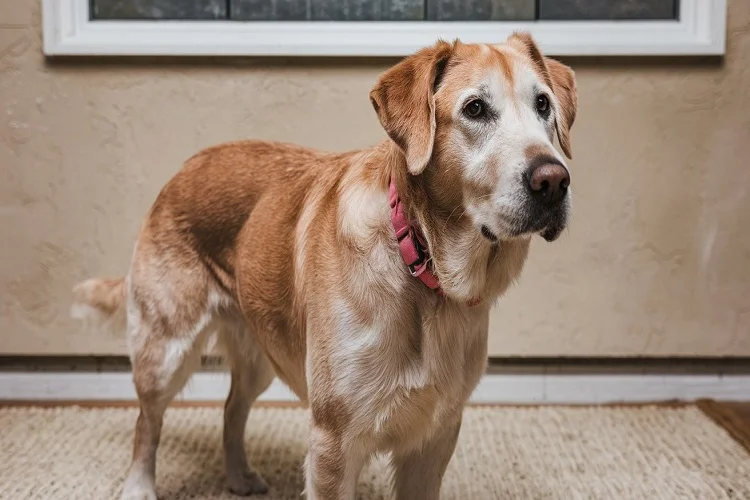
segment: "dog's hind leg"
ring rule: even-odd
[[[154,315],[153,307],[148,315],[128,311],[128,322],[133,370],[133,378],[140,405],[140,412],[136,424],[132,462],[124,486],[121,498],[125,500],[156,500],[155,474],[157,450],[159,443],[164,413],[168,405],[184,386],[192,374],[199,366],[207,335],[212,326],[212,315],[208,310],[194,321],[183,321],[178,330],[175,316]]]
[[[249,467],[244,446],[244,433],[250,408],[254,401],[269,387],[275,376],[272,366],[250,332],[244,325],[238,322],[226,325],[222,332],[222,339],[225,346],[227,359],[231,369],[231,389],[225,405],[223,439],[229,491],[238,495],[249,495],[268,492],[268,487],[262,477]]]

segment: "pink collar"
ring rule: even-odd
[[[395,182],[391,178],[389,189],[389,202],[391,209],[391,220],[402,257],[411,275],[417,278],[440,296],[445,296],[438,279],[430,265],[431,259],[429,249],[418,226],[407,219],[402,202],[397,193]],[[472,307],[480,303],[482,299],[474,299],[467,304]]]

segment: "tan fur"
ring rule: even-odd
[[[394,469],[394,490],[398,499],[436,498],[460,428],[462,409],[486,368],[489,308],[520,274],[532,234],[503,238],[495,245],[479,234],[477,216],[463,214],[493,193],[505,178],[503,161],[488,157],[485,170],[461,166],[473,151],[455,111],[467,87],[499,81],[510,97],[525,68],[540,61],[530,38],[497,48],[441,42],[402,61],[383,75],[370,96],[389,139],[371,148],[340,154],[323,153],[287,144],[252,141],[230,143],[200,152],[163,188],[142,226],[127,278],[89,281],[75,289],[76,304],[109,316],[125,310],[135,385],[141,404],[131,465],[122,498],[155,498],[154,468],[164,409],[190,376],[212,335],[225,350],[231,368],[232,386],[225,410],[224,447],[230,489],[239,494],[262,493],[268,487],[248,465],[243,445],[244,426],[251,403],[277,376],[311,407],[312,419],[306,469],[306,493],[309,498],[352,499],[360,469],[374,452],[392,452]],[[393,177],[409,215],[420,223],[433,258],[433,265],[447,295],[443,299],[409,275],[400,256],[389,217],[387,187]],[[557,126],[563,148],[569,153],[569,130],[575,114],[574,80],[569,69],[545,59],[540,85],[548,82],[560,104]],[[541,124],[526,144],[510,143],[497,150],[530,161],[536,155],[553,154]],[[482,299],[477,307],[467,307],[467,300]]]

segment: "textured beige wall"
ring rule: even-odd
[[[750,214],[748,148],[750,144],[750,2],[730,0],[728,55],[725,60],[573,60],[580,84],[580,114],[573,132],[574,221],[567,235],[553,246],[537,241],[522,279],[492,315],[491,353],[499,356],[750,355]],[[124,339],[80,331],[67,317],[69,290],[76,280],[92,275],[124,273],[138,225],[162,185],[196,149],[235,138],[252,137],[286,140],[337,151],[371,144],[383,136],[366,96],[378,73],[393,61],[384,60],[164,61],[65,60],[47,64],[42,56],[38,0],[19,0],[0,3],[0,326],[0,353],[122,353]]]

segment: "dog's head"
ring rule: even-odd
[[[570,130],[576,116],[577,102],[575,78],[570,68],[554,60],[543,57],[531,36],[525,33],[515,33],[504,44],[495,46],[439,42],[408,57],[384,73],[369,96],[386,132],[402,150],[410,173],[423,176],[430,189],[431,202],[446,208],[462,205],[477,231],[490,241],[505,240],[539,234],[549,241],[556,239],[567,224],[570,204],[570,174],[564,158],[553,148],[555,134],[566,157],[571,158]]]

